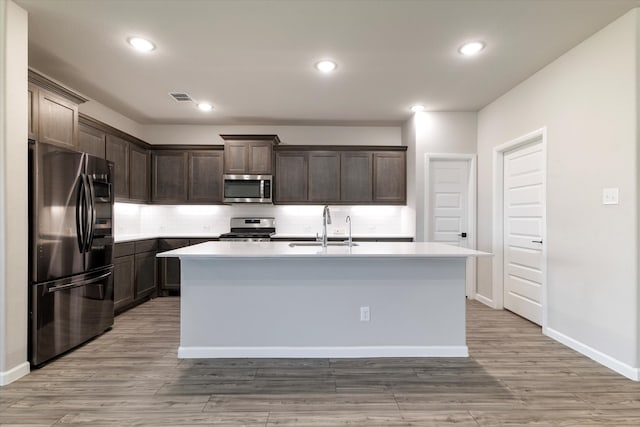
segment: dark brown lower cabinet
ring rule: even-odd
[[[141,241],[116,243],[114,250],[114,312],[118,314],[156,295],[156,263],[157,239],[146,239]]]
[[[159,291],[160,295],[168,295],[171,293],[175,293],[180,291],[181,272],[180,267],[180,262],[178,258],[158,258],[158,276]],[[192,239],[170,238],[161,238],[158,243],[158,247],[160,252],[171,250],[207,242],[220,240],[217,238],[200,238]]]
[[[134,259],[135,259],[133,255],[114,258],[114,310],[117,314],[122,309],[132,304],[134,300],[134,270],[135,272]]]
[[[159,284],[160,295],[168,295],[171,291],[180,291],[180,262],[178,258],[158,258]],[[189,246],[190,242],[190,239],[164,238],[159,240],[159,250],[162,252]]]
[[[156,290],[156,252],[147,252],[135,255],[135,289],[136,299],[144,298],[153,294]]]

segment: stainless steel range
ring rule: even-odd
[[[275,218],[271,217],[237,217],[231,218],[230,225],[230,233],[225,233],[220,235],[220,241],[270,241],[271,236],[275,234]]]

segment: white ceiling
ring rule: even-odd
[[[14,0],[29,13],[29,65],[140,123],[259,124],[344,124],[397,125],[410,118],[409,106],[422,102],[429,111],[477,111],[633,7],[640,6],[640,0],[261,0]],[[167,95],[173,91],[185,91],[198,101],[210,101],[216,109],[208,114],[198,111],[193,104],[178,103]],[[150,54],[139,54],[128,47],[126,39],[134,34],[154,40],[158,48]],[[463,42],[476,39],[486,41],[487,47],[482,55],[472,58],[461,57],[456,50]],[[340,66],[333,75],[321,75],[312,66],[320,58],[334,58]]]

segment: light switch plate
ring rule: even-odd
[[[603,193],[602,204],[605,205],[615,205],[619,204],[619,188],[605,188],[603,189]]]

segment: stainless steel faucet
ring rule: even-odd
[[[348,223],[348,246],[351,247],[352,247],[352,235],[351,220],[350,216],[347,216],[345,221]]]
[[[323,226],[322,245],[323,247],[327,247],[328,238],[327,233],[327,224],[331,224],[331,217],[329,207],[328,205],[325,205],[323,211]]]

